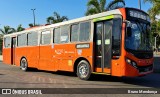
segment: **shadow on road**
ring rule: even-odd
[[[153,74],[155,73],[148,75],[147,76],[139,77],[117,77],[105,75],[94,75],[91,80],[94,81],[99,81],[114,82],[122,82],[122,83],[135,85],[148,87],[159,88],[160,88],[160,74]]]
[[[147,75],[149,76],[142,77],[138,77],[132,78],[126,77],[123,79],[123,83],[131,84],[136,85],[148,87],[156,88],[160,88],[160,78],[158,81],[157,77],[159,76],[151,77],[151,75]]]
[[[88,81],[97,82],[120,82],[122,83],[135,85],[147,87],[160,88],[160,74],[156,73],[151,74],[146,76],[140,77],[116,77],[107,75],[103,75],[93,74],[91,75],[91,79]],[[57,75],[72,77],[76,77],[76,74],[74,73],[61,71],[55,72],[46,71],[33,69],[31,69],[27,72],[42,72],[49,73]]]
[[[146,76],[140,77],[117,77],[106,75],[95,75],[95,74],[91,76],[91,79],[86,83],[85,83],[81,80],[77,78],[77,79],[75,80],[78,81],[79,86],[80,85],[91,85],[91,84],[99,86],[101,85],[105,85],[105,83],[110,82],[116,82],[125,83],[121,85],[126,85],[124,84],[132,85],[136,85],[144,87],[149,87],[160,88],[160,73],[153,73]],[[56,80],[60,80],[59,78],[65,79],[66,77],[68,81],[69,80],[75,81],[72,79],[75,79],[76,77],[76,74],[75,73],[67,72],[60,72],[62,71],[57,72],[53,72],[40,70],[35,69],[31,69],[28,71],[26,72],[32,72],[30,73],[38,72],[36,73],[40,72],[47,73],[47,76],[48,74],[50,78],[51,75],[56,76],[61,76]],[[19,73],[19,70],[20,72],[19,67],[18,68],[13,66],[12,67],[7,65],[2,66],[3,70],[10,70],[17,71],[17,69]],[[104,84],[99,84],[95,82],[104,82]],[[54,83],[50,83],[48,84],[52,84]],[[4,75],[2,74],[0,74],[0,75]],[[77,85],[77,83],[74,84]],[[74,76],[75,78],[73,78]],[[72,84],[71,82],[70,84]],[[107,87],[107,84],[106,85]]]
[[[28,68],[30,69],[26,72],[42,72],[55,74],[65,76],[75,76],[76,78],[76,74],[71,72],[59,71],[55,72],[51,71],[39,70],[35,68]]]

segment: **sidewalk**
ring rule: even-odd
[[[3,57],[4,56],[0,55],[0,61],[3,61]]]
[[[157,56],[154,56],[154,72],[160,73],[160,56],[159,55],[155,55]]]

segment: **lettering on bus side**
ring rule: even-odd
[[[84,43],[86,44],[76,44],[76,48],[79,49],[86,48],[90,48],[90,44],[88,43]]]

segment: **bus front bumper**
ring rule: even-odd
[[[129,64],[127,64],[125,71],[125,72],[124,76],[131,77],[144,76],[153,72],[153,65],[143,66],[139,66],[136,68],[132,66]]]

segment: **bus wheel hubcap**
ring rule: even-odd
[[[82,64],[79,69],[79,72],[82,77],[86,77],[88,73],[88,69],[86,65],[87,64]]]
[[[22,67],[22,68],[26,68],[26,61],[24,60],[23,59],[21,63]]]

